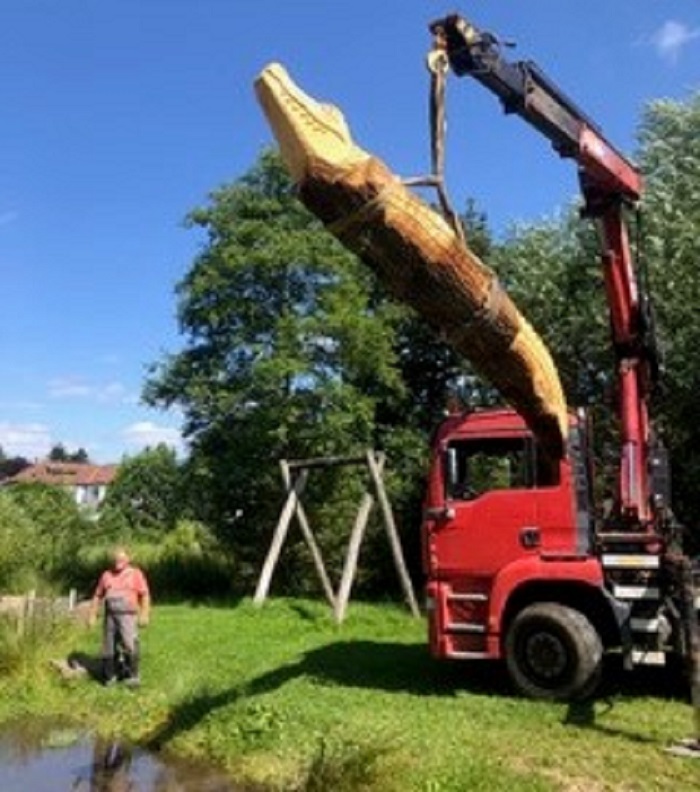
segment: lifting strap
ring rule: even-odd
[[[426,177],[421,177],[403,180],[407,186],[430,186],[436,189],[441,211],[462,244],[466,244],[463,226],[448,197],[445,185],[444,168],[445,155],[446,115],[445,97],[446,93],[446,79],[449,68],[449,63],[444,43],[438,34],[436,35],[433,46],[427,57],[427,66],[430,73],[430,95],[429,104],[431,159],[431,174]]]

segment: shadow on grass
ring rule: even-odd
[[[276,690],[293,680],[302,677],[309,677],[326,686],[334,685],[429,696],[452,696],[464,689],[473,695],[504,695],[508,693],[507,681],[499,664],[483,663],[438,663],[429,656],[427,648],[423,646],[369,641],[343,641],[323,646],[306,653],[298,662],[279,667],[241,685],[214,694],[202,693],[187,699],[173,709],[167,722],[157,729],[147,740],[148,747],[157,750],[176,736],[193,728],[212,711],[228,706],[243,698],[249,698]]]
[[[342,641],[318,648],[305,654],[299,662],[278,668],[251,681],[246,687],[249,695],[264,693],[277,689],[294,678],[308,675],[322,684],[425,695],[452,695],[462,687],[474,694],[491,694],[505,691],[505,680],[497,664],[438,663],[430,657],[425,646],[367,641]]]
[[[68,667],[77,671],[83,670],[91,680],[101,682],[103,677],[102,672],[102,661],[100,656],[90,655],[84,652],[74,651],[69,654],[66,662]]]
[[[602,684],[595,698],[583,701],[574,701],[569,704],[563,723],[574,728],[588,729],[610,736],[620,737],[636,744],[657,744],[659,740],[634,731],[607,726],[603,720],[615,708],[617,701],[642,697],[689,702],[689,691],[687,681],[682,669],[672,662],[669,667],[657,668],[639,668],[632,672],[624,672],[620,658],[608,657],[605,664]]]
[[[688,677],[681,661],[670,657],[667,665],[662,667],[644,666],[637,667],[632,671],[625,671],[622,666],[621,656],[609,655],[605,659],[603,682],[599,690],[599,697],[604,698],[617,697],[632,698],[645,697],[679,701],[688,700],[689,694]]]
[[[617,727],[610,727],[603,722],[604,717],[615,708],[615,702],[612,698],[604,699],[577,701],[569,704],[563,724],[570,727],[590,730],[604,735],[622,738],[631,743],[640,745],[647,744],[658,744],[658,739],[641,733]]]
[[[502,663],[493,662],[439,662],[431,658],[426,647],[421,645],[359,641],[340,641],[307,652],[299,661],[269,671],[245,683],[220,692],[195,694],[172,709],[168,721],[156,730],[146,742],[150,748],[159,749],[176,736],[193,728],[211,712],[230,705],[241,699],[272,692],[300,677],[312,678],[321,685],[351,687],[426,696],[452,696],[465,692],[471,695],[512,697],[513,691]],[[669,674],[626,674],[613,663],[605,671],[605,682],[599,697],[591,701],[570,703],[564,720],[564,724],[579,728],[588,728],[623,737],[637,743],[654,742],[640,734],[628,733],[605,726],[600,720],[614,707],[616,699],[645,695],[667,699],[676,697],[676,686],[669,687]]]

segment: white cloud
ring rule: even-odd
[[[651,36],[651,42],[660,58],[672,64],[677,62],[683,49],[689,44],[700,37],[700,28],[691,28],[684,23],[673,20],[668,20]]]
[[[53,442],[49,428],[43,424],[38,423],[16,424],[5,422],[0,422],[0,445],[7,456],[20,456],[30,459],[43,458],[47,456],[54,443]]]
[[[81,398],[91,396],[91,388],[87,385],[79,381],[69,378],[55,378],[50,381],[48,385],[49,396],[53,398]]]
[[[104,384],[91,384],[78,377],[62,377],[52,379],[48,384],[49,397],[57,399],[86,399],[101,403],[117,404],[135,404],[138,400],[137,396],[129,393],[127,387],[117,381]]]
[[[184,445],[180,431],[174,427],[160,426],[150,421],[141,421],[132,424],[123,430],[122,435],[125,444],[131,449],[136,451],[162,444],[172,447],[179,453],[183,451]]]

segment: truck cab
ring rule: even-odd
[[[569,416],[568,452],[563,459],[547,459],[522,417],[510,409],[495,409],[448,416],[436,433],[423,520],[423,558],[426,575],[431,652],[437,657],[461,659],[505,659],[512,678],[523,692],[540,697],[570,698],[590,688],[598,677],[604,642],[613,642],[623,615],[605,586],[604,570],[596,549],[586,422],[582,415]]]

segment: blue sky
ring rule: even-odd
[[[83,446],[96,462],[116,461],[154,442],[180,443],[178,415],[147,409],[138,402],[147,364],[182,346],[175,318],[174,286],[188,269],[203,240],[181,223],[188,211],[205,202],[211,190],[242,175],[272,138],[251,91],[254,77],[269,60],[280,60],[308,93],[342,107],[358,142],[406,177],[426,171],[428,156],[426,52],[429,46],[428,22],[456,10],[482,27],[518,43],[511,58],[533,59],[597,122],[620,149],[633,154],[639,117],[647,101],[664,97],[682,99],[700,87],[700,4],[695,0],[560,0],[467,2],[415,0],[1,0],[0,55],[0,269],[2,273],[2,309],[0,313],[0,445],[6,453],[40,458],[57,442],[72,450]],[[496,230],[556,214],[577,192],[574,166],[557,159],[544,140],[517,119],[503,116],[495,99],[473,81],[453,78],[448,87],[449,135],[447,157],[448,186],[457,209],[474,196]]]

